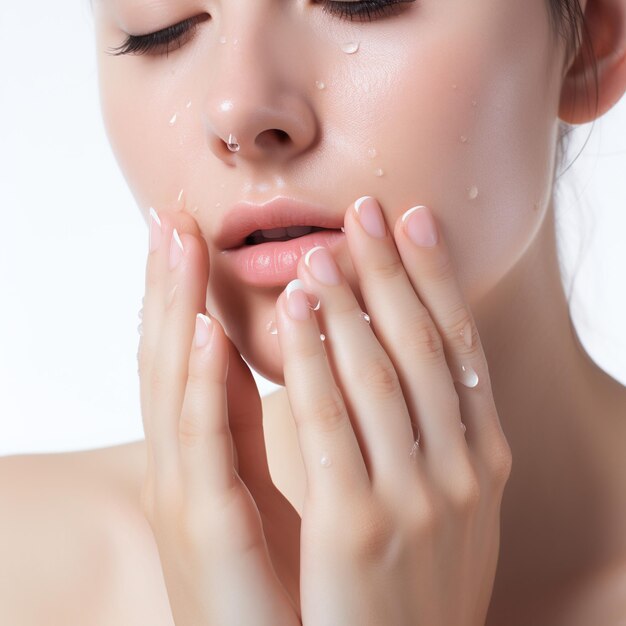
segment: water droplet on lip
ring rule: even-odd
[[[359,42],[348,42],[341,45],[341,49],[347,54],[352,54],[356,52],[359,48]]]

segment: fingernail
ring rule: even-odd
[[[338,268],[330,252],[325,248],[321,246],[317,246],[308,251],[305,257],[305,263],[315,278],[322,283],[330,286],[339,285],[341,282],[341,276]]]
[[[304,289],[304,283],[298,279],[294,279],[286,286],[285,291],[287,299],[287,309],[288,313],[292,319],[302,321],[310,319],[310,307],[306,293]]]
[[[417,245],[423,247],[431,247],[437,244],[438,240],[438,231],[433,217],[429,209],[424,206],[417,206],[410,209],[401,217],[407,234],[412,241]]]
[[[386,231],[385,222],[378,203],[372,196],[365,196],[358,199],[354,205],[355,211],[364,230],[372,237],[381,239],[385,237]]]
[[[201,348],[206,346],[210,339],[213,331],[213,324],[211,319],[206,315],[198,313],[196,317],[196,323],[194,339],[196,348]]]
[[[179,235],[177,229],[173,229],[170,247],[170,251],[169,268],[171,270],[175,269],[183,255],[184,251],[183,245]]]
[[[150,253],[157,249],[160,243],[162,236],[162,230],[160,218],[154,208],[150,207],[149,214],[150,212],[149,244]]]

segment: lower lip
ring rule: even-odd
[[[324,246],[331,250],[345,239],[345,233],[333,230],[327,231],[317,231],[289,241],[269,242],[253,245],[248,245],[222,251],[221,255],[230,266],[234,274],[243,282],[250,285],[269,287],[283,286],[297,277],[297,267],[299,259],[315,246]]]

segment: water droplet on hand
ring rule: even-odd
[[[321,465],[326,468],[330,467],[332,464],[332,460],[327,456],[325,455],[321,457],[320,462]]]
[[[470,200],[473,200],[477,198],[479,194],[478,188],[476,186],[472,186],[469,190],[468,192],[468,196]]]
[[[371,323],[371,319],[369,315],[366,313],[362,311],[359,313],[359,317],[365,321],[369,324]]]
[[[169,125],[172,126],[176,123],[177,119],[177,114],[174,114],[170,120],[169,121]]]
[[[384,172],[382,168],[377,168],[374,172],[374,174],[378,177],[382,177],[384,174]]]
[[[368,154],[369,158],[375,158],[377,155],[378,154],[376,148],[372,147],[368,149]]]
[[[461,378],[458,382],[469,388],[473,388],[476,387],[479,381],[478,376],[474,369],[469,365],[461,365]]]
[[[276,335],[278,334],[278,330],[274,321],[272,320],[272,321],[268,322],[265,327],[267,331],[270,335]]]

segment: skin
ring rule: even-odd
[[[266,333],[265,322],[275,318],[278,290],[252,289],[234,284],[211,241],[229,205],[243,199],[260,202],[284,192],[319,203],[337,216],[364,193],[378,198],[389,226],[415,203],[431,207],[449,248],[458,285],[474,317],[489,368],[491,389],[514,461],[502,503],[499,563],[487,623],[529,623],[524,616],[542,617],[546,623],[583,624],[583,615],[603,623],[621,607],[617,583],[624,580],[626,504],[622,480],[626,472],[626,389],[594,364],[571,329],[557,262],[551,197],[558,119],[581,124],[609,110],[626,90],[626,1],[602,0],[584,2],[599,60],[600,100],[597,112],[586,107],[581,77],[591,69],[579,59],[563,68],[563,49],[554,40],[543,1],[428,2],[411,5],[398,16],[363,24],[330,17],[316,4],[248,1],[144,4],[136,0],[98,0],[94,5],[103,118],[115,156],[147,221],[147,207],[180,208],[182,225],[191,233],[194,220],[207,245],[212,267],[205,303],[248,362],[273,382],[286,382],[277,337]],[[271,423],[267,459],[280,487],[301,513],[304,495],[302,469],[287,393],[283,391],[263,403]],[[166,57],[112,57],[103,50],[121,44],[126,33],[145,34],[207,10],[213,18],[201,24],[194,40]],[[335,256],[361,306],[366,306],[348,247]],[[242,147],[236,155],[227,150],[224,142],[232,131]],[[344,55],[337,44],[360,40],[359,52]],[[291,141],[278,142],[271,129],[282,129]],[[478,188],[478,198],[467,196],[472,185]],[[314,81],[323,80],[327,89],[318,91]],[[368,148],[375,147],[379,157],[370,159]],[[372,173],[377,166],[386,172],[381,178]],[[233,103],[229,110],[219,107],[227,99]]]

